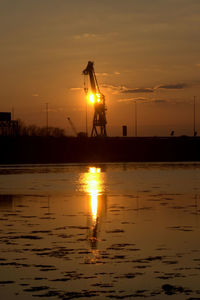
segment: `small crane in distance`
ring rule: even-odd
[[[77,131],[73,123],[70,118],[71,117],[67,117],[67,119],[76,137],[82,138],[86,138],[87,137],[87,133],[83,132],[77,132]]]
[[[70,118],[71,117],[67,117],[67,119],[76,137],[77,136],[78,136],[77,130],[76,129]]]

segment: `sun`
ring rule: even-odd
[[[89,100],[92,104],[93,103],[95,102],[95,98],[94,94],[91,93],[89,96]]]

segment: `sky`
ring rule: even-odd
[[[200,0],[83,0],[0,0],[0,111],[12,111],[15,119],[20,119],[28,125],[33,124],[44,127],[46,123],[46,102],[49,108],[49,125],[64,128],[67,134],[74,134],[67,120],[69,116],[78,131],[86,131],[86,108],[88,116],[88,129],[91,130],[93,113],[92,105],[86,104],[87,100],[83,90],[84,77],[81,73],[86,66],[88,61],[94,61],[94,66],[101,92],[105,95],[107,108],[107,130],[109,136],[122,136],[122,125],[128,125],[128,136],[135,135],[135,100],[137,104],[138,136],[150,136],[169,135],[171,131],[175,130],[175,135],[193,135],[193,121],[194,95],[196,106],[196,130],[200,135],[200,40],[199,36],[200,20]]]

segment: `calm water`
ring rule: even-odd
[[[134,299],[140,297],[155,299],[200,299],[200,164],[143,164],[128,163],[124,164],[76,165],[46,165],[0,166],[0,293],[1,299],[31,299],[33,296],[37,298],[66,299]]]

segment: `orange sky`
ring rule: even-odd
[[[107,107],[108,135],[121,135],[121,126],[127,124],[129,136],[134,134],[134,101],[138,101],[138,135],[168,135],[171,130],[175,130],[175,134],[193,134],[193,97],[196,96],[197,119],[197,130],[200,135],[200,103],[199,92],[200,82],[199,78],[200,72],[200,41],[199,37],[200,19],[200,1],[196,0],[102,0],[97,2],[90,0],[76,0],[72,1],[62,0],[0,0],[0,36],[1,40],[0,55],[1,59],[0,78],[1,86],[0,91],[1,111],[10,111],[13,106],[15,118],[19,118],[30,124],[45,125],[45,103],[49,102],[49,125],[63,127],[69,135],[72,131],[66,120],[68,116],[72,119],[78,131],[85,131],[85,113],[86,109],[83,82],[82,70],[86,67],[88,60],[95,61],[95,69],[100,87],[106,98]],[[88,107],[89,122],[91,128],[92,107]]]

